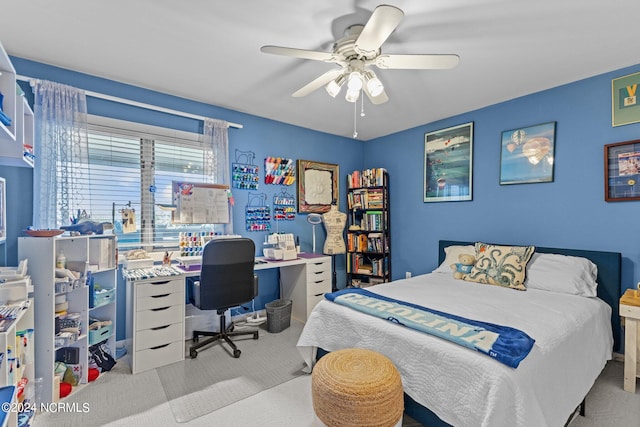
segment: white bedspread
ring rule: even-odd
[[[331,351],[353,347],[368,348],[384,354],[392,360],[401,373],[405,392],[418,403],[430,409],[444,421],[456,427],[563,426],[571,413],[581,402],[612,355],[613,340],[610,325],[611,308],[598,298],[590,298],[530,289],[524,292],[493,286],[454,280],[450,273],[433,273],[368,288],[372,292],[461,316],[520,329],[536,340],[534,347],[517,369],[510,368],[485,355],[432,336],[400,326],[325,300],[320,302],[310,315],[297,345],[307,364],[312,365],[314,349],[318,347]]]

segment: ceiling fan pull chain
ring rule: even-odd
[[[361,117],[365,117],[364,106],[364,96],[361,96],[361,111],[360,115]]]
[[[357,136],[358,135],[357,130],[357,102],[354,102],[354,127],[353,138],[355,139]]]

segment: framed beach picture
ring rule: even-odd
[[[339,165],[305,160],[297,160],[297,178],[298,184],[297,189],[298,213],[324,213],[329,211],[333,202],[339,204],[338,194]]]
[[[509,130],[502,132],[501,145],[500,180],[501,185],[513,184],[534,183],[553,182],[554,173],[555,121],[532,126]]]
[[[640,122],[640,94],[636,92],[640,84],[640,72],[614,79],[612,81],[612,126],[617,126]]]
[[[621,201],[640,200],[640,140],[623,142],[605,145],[605,151],[604,155],[605,163],[605,198],[606,202]]]
[[[456,126],[432,132],[425,133],[423,189],[424,202],[467,201],[472,200],[473,122]]]

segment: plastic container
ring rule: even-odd
[[[105,288],[103,289],[99,289],[94,291],[90,298],[92,302],[92,307],[99,307],[111,303],[115,301],[116,289],[114,288]]]
[[[267,330],[271,333],[277,333],[282,331],[290,326],[292,305],[292,301],[279,299],[265,304],[265,306],[267,317]]]
[[[94,345],[106,340],[111,336],[112,329],[113,325],[108,325],[102,327],[98,329],[90,330],[89,333],[89,346]]]

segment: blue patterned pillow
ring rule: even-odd
[[[475,245],[477,261],[469,274],[463,276],[463,280],[487,284],[497,285],[519,290],[527,290],[524,284],[525,280],[526,267],[535,250],[535,246],[501,246],[493,245],[477,242]]]

